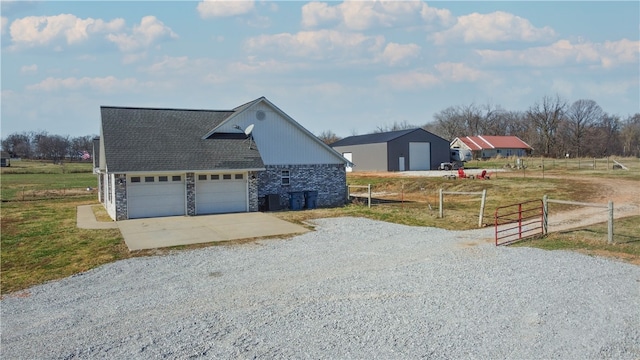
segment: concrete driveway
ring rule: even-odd
[[[77,227],[88,229],[96,229],[119,228],[130,251],[212,242],[304,233],[310,230],[303,227],[280,219],[270,214],[257,212],[193,216],[195,217],[183,216],[139,219],[111,222],[97,222],[90,205],[78,206],[77,213]]]
[[[258,212],[249,213],[219,214],[215,215],[185,216],[138,219],[118,221],[117,224],[124,238],[129,250],[139,250],[202,243],[232,240],[304,233],[310,230],[301,226],[280,219],[272,215]]]

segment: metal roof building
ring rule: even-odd
[[[347,137],[330,145],[355,165],[352,169],[347,167],[347,171],[415,171],[436,169],[441,162],[449,161],[449,141],[420,128]]]

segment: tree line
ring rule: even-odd
[[[88,160],[93,152],[93,139],[97,135],[90,135],[74,137],[50,134],[45,131],[36,132],[32,131],[30,132],[14,133],[9,135],[1,141],[2,149],[8,153],[13,158],[50,160],[55,163],[59,163],[66,160],[75,161]]]
[[[602,157],[611,155],[632,156],[640,157],[640,112],[623,119],[616,115],[607,114],[594,100],[582,99],[570,103],[556,95],[555,97],[546,96],[532,105],[525,111],[508,111],[497,105],[489,104],[475,104],[451,106],[435,114],[433,121],[420,126],[405,121],[388,125],[377,126],[374,132],[378,133],[419,127],[450,141],[457,137],[485,135],[515,135],[534,148],[534,154],[549,157],[563,157],[567,154],[572,157]],[[1,141],[2,149],[14,157],[51,160],[56,163],[65,160],[77,161],[93,151],[93,135],[74,137],[48,134],[47,131],[12,133]],[[342,139],[330,130],[326,130],[317,136],[328,145]]]
[[[611,155],[632,156],[640,157],[640,112],[624,118],[606,113],[594,100],[582,99],[570,103],[558,96],[545,96],[524,111],[508,111],[497,105],[489,104],[479,105],[475,104],[451,106],[435,114],[432,122],[419,126],[405,122],[377,127],[373,132],[385,132],[420,127],[450,141],[457,137],[482,135],[491,136],[513,135],[518,137],[534,148],[534,154],[550,157],[563,157],[568,154],[572,157],[602,157]],[[331,131],[324,131],[318,137],[329,144],[341,139]]]

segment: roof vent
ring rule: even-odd
[[[265,119],[266,117],[266,113],[264,111],[260,110],[259,109],[256,113],[256,119],[261,121]]]

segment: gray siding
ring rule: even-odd
[[[410,142],[430,143],[430,169],[437,169],[440,163],[449,161],[449,141],[446,140],[422,129],[415,129],[385,142],[369,143],[338,146],[334,146],[334,149],[341,154],[349,152],[353,154],[352,162],[354,163],[353,172],[370,171],[400,171],[399,162],[400,157],[404,157],[405,164],[404,169],[406,171],[410,170]]]
[[[426,131],[414,131],[389,142],[389,154],[388,165],[389,171],[399,171],[399,165],[398,158],[404,156],[405,158],[405,169],[410,171],[409,146],[409,142],[427,142],[431,144],[431,169],[437,169],[441,162],[445,162],[449,160],[449,143],[448,141]]]
[[[353,172],[374,171],[389,171],[388,164],[389,161],[387,157],[387,143],[372,143],[374,144],[352,145],[348,146],[334,147],[337,152],[341,154],[349,152],[353,154],[352,161],[354,163]],[[397,157],[395,160],[397,164]]]

